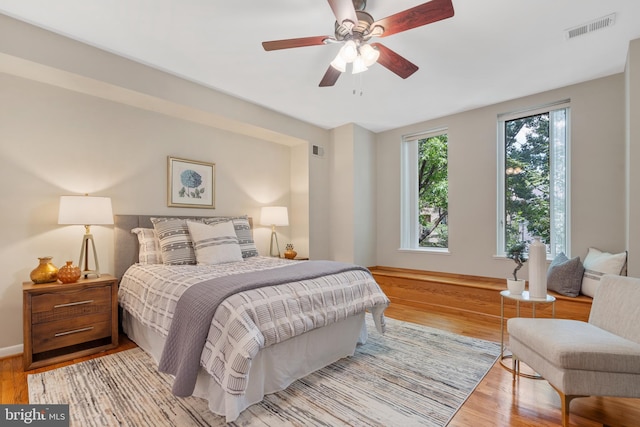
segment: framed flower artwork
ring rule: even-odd
[[[215,208],[215,164],[172,157],[168,156],[168,170],[167,203],[169,207]]]

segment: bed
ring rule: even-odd
[[[180,370],[176,374],[174,393],[178,395],[192,395],[205,398],[211,411],[225,417],[227,422],[235,421],[244,409],[262,400],[264,395],[285,389],[292,382],[340,359],[354,354],[356,346],[366,341],[368,333],[364,319],[367,312],[374,317],[379,333],[384,329],[384,310],[390,302],[366,269],[327,262],[285,260],[257,255],[251,236],[251,219],[246,217],[179,217],[195,227],[195,221],[217,226],[229,220],[234,224],[242,256],[239,260],[235,252],[231,261],[210,265],[162,265],[143,244],[141,230],[154,230],[152,215],[117,215],[115,219],[115,272],[120,281],[119,298],[123,328],[127,336],[153,357],[163,371],[167,368],[168,353],[183,351],[184,343],[176,344],[175,339],[184,335],[178,327],[192,309],[179,309],[179,302],[197,288],[204,289],[213,283],[218,290],[225,281],[265,280],[269,277],[289,277],[290,272],[296,272],[295,279],[263,287],[259,284],[230,296],[220,303],[210,322],[206,319],[206,340],[201,351],[198,344],[192,346],[199,360],[192,387],[180,388],[185,382]],[[153,216],[157,228],[159,222],[177,217]],[[328,266],[336,270],[321,275]],[[193,297],[203,305],[201,296]]]

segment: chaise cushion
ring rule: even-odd
[[[508,330],[511,341],[518,341],[518,349],[522,353],[524,348],[528,351],[535,353],[549,363],[562,369],[640,374],[640,344],[625,339],[585,322],[565,319],[551,319],[513,318],[508,320]],[[515,354],[519,358],[526,361],[528,356],[523,354]]]

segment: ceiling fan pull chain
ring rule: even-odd
[[[359,74],[353,76],[354,78],[354,87],[351,93],[355,96],[358,92],[360,97],[361,96],[362,96],[364,92],[363,87],[363,76],[360,72]]]

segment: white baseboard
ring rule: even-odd
[[[17,355],[23,353],[23,345],[21,344],[9,347],[0,348],[0,358]]]

